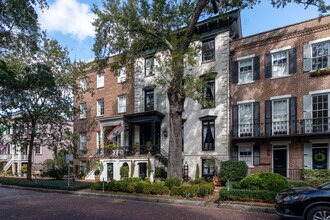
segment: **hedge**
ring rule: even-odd
[[[265,190],[277,192],[288,188],[289,187],[287,179],[279,174],[275,173],[261,172],[257,173],[251,174],[246,177],[240,181],[240,187],[241,185],[242,189],[257,190]]]
[[[239,181],[245,177],[246,177],[248,171],[248,167],[244,161],[230,160],[226,161],[221,162],[220,176],[222,185],[225,185],[228,180],[231,181]]]
[[[264,190],[244,190],[234,189],[227,191],[226,189],[222,189],[219,193],[220,200],[225,201],[229,200],[230,201],[244,201],[242,202],[251,201],[261,202],[274,203],[275,201],[275,197],[277,193],[275,192]]]
[[[311,169],[307,170],[303,170],[302,176],[306,179],[306,181],[313,185],[319,185],[326,182],[330,181],[330,170],[322,170],[314,169]]]

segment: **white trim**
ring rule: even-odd
[[[291,96],[291,94],[287,94],[289,95],[276,96],[270,97],[270,100],[284,99],[290,98]]]
[[[327,90],[323,90],[311,91],[309,93],[310,95],[317,94],[326,93],[330,93],[330,89],[325,89]]]
[[[307,44],[311,45],[317,43],[328,41],[330,41],[330,37],[325,37],[327,38],[323,38],[311,41]]]
[[[244,161],[245,162],[244,160],[241,160],[240,154],[241,150],[241,148],[247,147],[251,148],[251,160],[252,164],[250,165],[246,164],[249,168],[253,168],[254,167],[253,163],[254,165],[254,146],[252,145],[245,145],[241,146],[238,146],[239,150],[238,148],[238,160],[240,161]]]
[[[248,142],[244,143],[237,143],[237,146],[240,147],[244,147],[251,146],[255,145],[255,142]]]
[[[237,104],[243,104],[256,102],[256,100],[254,99],[252,100],[247,100],[241,101],[237,101]]]
[[[244,85],[254,83],[255,81],[254,80],[252,81],[241,83],[236,84],[238,85]]]
[[[291,141],[271,141],[270,144],[273,145],[287,145],[291,144]]]
[[[314,140],[316,139],[312,140],[309,140],[309,143],[316,144],[325,143],[330,144],[330,139],[320,139]]]
[[[287,75],[280,76],[274,77],[269,78],[273,80],[276,79],[277,79],[289,77],[292,75],[289,74]]]
[[[292,48],[291,46],[287,46],[285,47],[276,49],[270,50],[270,53],[275,53],[283,51],[288,50]]]
[[[271,162],[272,166],[272,170],[274,174],[274,151],[279,150],[284,150],[285,148],[286,152],[286,167],[287,171],[286,176],[288,179],[290,176],[289,169],[290,165],[289,150],[289,144],[292,142],[290,141],[285,142],[283,141],[278,141],[273,142],[269,142],[272,144],[272,160]],[[278,145],[286,145],[286,147],[284,148],[275,148],[274,150],[274,144],[275,146]]]
[[[243,60],[255,57],[255,54],[252,54],[250,55],[245,56],[237,58],[236,57],[236,61],[240,61]]]

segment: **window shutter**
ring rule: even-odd
[[[253,62],[254,67],[253,68],[253,80],[259,80],[260,78],[260,58],[261,57],[258,56],[254,57]]]
[[[232,82],[233,84],[237,84],[238,82],[238,61],[234,61],[233,63],[232,70]]]
[[[258,166],[260,163],[260,146],[258,145],[254,145],[253,148],[253,164],[254,166]]]
[[[305,143],[304,146],[304,169],[312,169],[312,144],[310,143]]]
[[[266,100],[265,103],[265,131],[266,135],[271,136],[272,134],[272,101],[270,100]]]
[[[260,102],[254,102],[253,110],[254,114],[253,117],[254,122],[253,127],[254,125],[254,136],[259,136],[260,134]]]
[[[303,99],[304,117],[304,132],[307,133],[311,133],[312,131],[312,103],[312,99],[311,95],[305,95],[304,97],[303,95]]]
[[[290,134],[296,134],[297,130],[297,122],[296,118],[297,112],[297,108],[296,104],[297,102],[297,98],[295,97],[291,97],[290,100],[290,104],[289,102],[290,108],[289,124],[290,128]]]
[[[272,76],[272,61],[271,54],[266,54],[265,57],[265,78],[271,78]]]
[[[311,71],[312,68],[311,63],[312,65],[311,52],[312,52],[311,49],[311,45],[304,45],[303,58],[303,70],[306,71]]]
[[[234,160],[238,160],[238,146],[233,146],[232,159]]]
[[[289,50],[289,74],[293,74],[297,72],[297,63],[296,48],[293,48]]]
[[[232,108],[232,133],[233,137],[238,137],[238,105],[233,105]]]

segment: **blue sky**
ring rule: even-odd
[[[39,21],[43,30],[47,30],[48,36],[57,40],[58,40],[63,47],[67,47],[70,53],[70,57],[73,59],[89,61],[93,59],[94,55],[92,51],[94,40],[94,29],[90,22],[95,18],[91,11],[93,3],[94,4],[101,6],[101,0],[51,0],[49,1],[50,8],[42,13],[39,13]],[[310,7],[305,10],[303,5],[289,4],[284,8],[274,9],[270,3],[270,1],[262,0],[262,3],[256,6],[252,9],[244,9],[241,13],[243,36],[247,36],[287,25],[293,24],[302,21],[318,17],[319,15],[316,7]]]

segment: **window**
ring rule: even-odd
[[[87,104],[85,103],[81,104],[80,105],[80,119],[85,119],[87,116]]]
[[[83,90],[83,92],[87,90],[87,83],[86,79],[80,79],[80,88],[82,92]]]
[[[145,93],[145,111],[155,110],[154,109],[154,90],[146,90]]]
[[[148,57],[150,58],[146,58],[145,61],[145,76],[149,76],[155,74],[153,73],[154,57]]]
[[[210,159],[203,159],[202,162],[202,177],[208,179],[206,178],[210,178],[214,176],[214,160]]]
[[[104,100],[98,100],[97,103],[97,116],[101,116],[104,115]]]
[[[246,59],[248,60],[239,61],[239,79],[238,81],[241,85],[241,83],[245,83],[252,82],[253,80],[253,59]]]
[[[329,94],[318,94],[312,96],[312,126],[313,132],[324,132],[329,130],[329,122],[330,124],[329,117]]]
[[[202,150],[204,151],[208,151],[215,150],[215,124],[214,120],[204,120],[206,121],[202,121]]]
[[[238,111],[239,110],[238,116],[239,118],[239,137],[253,136],[253,105],[252,103],[249,103],[245,104],[241,104],[240,103]]]
[[[272,77],[277,77],[286,76],[289,74],[288,67],[289,62],[288,61],[288,51],[281,51],[272,54]]]
[[[272,117],[272,127],[273,135],[277,135],[288,134],[289,126],[289,112],[288,99],[284,99],[280,100],[274,100],[272,110],[273,108]]]
[[[127,68],[123,67],[119,69],[118,72],[118,83],[125,82],[126,80],[126,69]]]
[[[211,79],[207,81],[207,85],[204,89],[203,93],[204,93],[204,100],[203,106],[204,108],[211,107],[215,107],[215,79]]]
[[[215,58],[215,42],[213,38],[212,40],[206,41],[205,40],[202,44],[202,59],[203,63],[205,61],[214,60]]]
[[[249,167],[253,166],[253,147],[251,146],[240,146],[239,149],[239,159],[240,161],[244,161]]]
[[[126,112],[126,96],[119,96],[118,99],[118,113],[121,113]]]
[[[104,73],[98,73],[97,76],[97,88],[105,87],[104,86]]]
[[[81,133],[79,137],[80,143],[80,152],[83,154],[87,153],[87,144],[86,135],[85,133]]]
[[[42,147],[39,145],[35,145],[35,154],[42,154]]]
[[[96,144],[97,152],[100,153],[101,143],[101,135],[100,131],[97,131],[96,134]]]
[[[330,47],[330,42],[328,41],[329,42],[324,42],[313,44],[311,45],[312,53],[312,70],[325,69],[328,65],[329,67],[330,51],[329,53]]]

